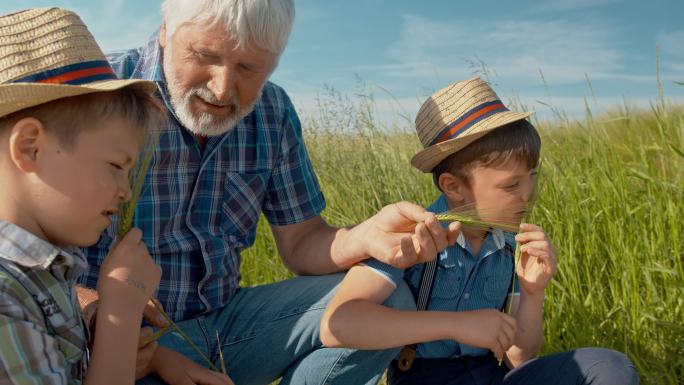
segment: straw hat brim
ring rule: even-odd
[[[427,173],[431,172],[433,168],[450,155],[460,150],[495,129],[510,123],[528,118],[534,112],[521,112],[508,111],[495,114],[477,123],[469,130],[472,133],[466,133],[453,139],[448,140],[438,144],[430,146],[421,151],[414,156],[411,161],[412,165],[421,171]]]
[[[140,79],[128,79],[118,80],[108,80],[79,85],[48,84],[38,83],[13,83],[0,85],[0,117],[31,107],[63,98],[98,92],[112,91],[131,86],[143,88],[142,89],[152,94],[156,89],[156,85],[154,82]]]

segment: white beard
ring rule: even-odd
[[[171,75],[174,71],[165,71],[166,75],[171,104],[179,121],[193,134],[199,136],[208,137],[219,136],[231,131],[238,123],[253,110],[256,103],[261,97],[263,86],[259,91],[254,101],[250,105],[242,107],[238,98],[234,93],[228,102],[223,102],[217,99],[215,95],[205,86],[196,86],[189,89],[184,89]],[[191,105],[193,97],[197,97],[209,103],[220,106],[227,106],[232,110],[228,116],[216,116],[209,113],[205,113],[199,112],[195,114],[191,111]],[[166,55],[171,55],[170,44],[166,51]]]

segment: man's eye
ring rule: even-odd
[[[517,188],[519,185],[519,183],[517,182],[510,184],[506,186],[505,185],[505,189],[508,189],[509,190]]]
[[[253,73],[257,71],[252,66],[244,64],[240,64],[239,66],[241,70],[251,73]]]
[[[118,170],[123,170],[123,166],[120,165],[115,163],[110,163],[111,166]]]

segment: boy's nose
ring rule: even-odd
[[[123,202],[128,202],[132,197],[132,191],[128,182],[128,180],[125,181],[127,182],[120,186],[119,191],[119,200]]]

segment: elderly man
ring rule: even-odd
[[[368,352],[325,348],[318,339],[320,317],[341,277],[337,273],[371,256],[401,268],[431,259],[457,237],[457,227],[443,228],[431,213],[418,206],[404,202],[387,206],[370,219],[352,228],[332,228],[319,216],[326,205],[304,145],[299,119],[285,91],[267,80],[276,67],[287,42],[294,16],[293,0],[166,0],[162,6],[164,19],[161,28],[144,47],[108,56],[119,77],[147,79],[158,83],[160,97],[168,110],[169,124],[160,132],[152,163],[138,206],[136,226],[142,228],[145,243],[164,272],[157,296],[166,310],[215,363],[221,350],[235,384],[267,384],[282,376],[282,384],[375,384],[397,351]],[[305,277],[251,288],[239,288],[240,252],[254,243],[258,218],[262,211],[269,222],[282,260],[290,270]],[[87,251],[92,267],[84,285],[93,288],[101,260],[114,240],[114,227],[103,234],[99,244]],[[195,352],[173,333],[162,337],[161,344],[202,362]],[[397,308],[414,307],[412,297],[404,286],[388,303]],[[79,290],[83,304],[95,299],[93,291]],[[217,347],[215,332],[223,344]]]

